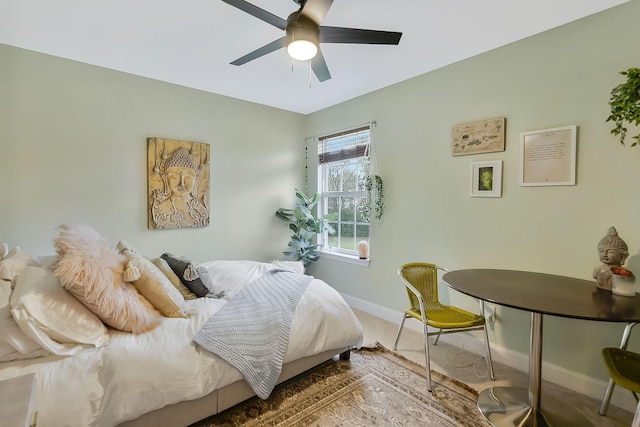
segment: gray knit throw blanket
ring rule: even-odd
[[[199,345],[222,358],[240,371],[257,396],[263,399],[268,398],[275,386],[282,369],[283,360],[288,346],[291,325],[297,304],[313,277],[281,269],[275,269],[269,271],[245,287],[207,321],[193,339]]]

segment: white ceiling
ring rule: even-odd
[[[282,36],[284,32],[219,0],[0,0],[0,43],[27,49],[296,112],[307,114],[589,15],[623,3],[627,0],[335,0],[322,25],[404,32],[399,46],[335,44],[320,45],[333,78],[320,84],[310,72],[308,63],[293,64],[283,49],[238,67],[228,63]],[[248,0],[257,6],[285,19],[298,7],[292,0]]]

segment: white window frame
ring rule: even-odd
[[[318,208],[322,216],[328,213],[328,197],[352,197],[357,204],[357,197],[369,197],[369,192],[364,188],[359,188],[355,190],[345,191],[326,191],[328,166],[334,162],[366,157],[368,162],[370,162],[371,139],[371,125],[357,127],[331,135],[323,136],[318,139],[319,154],[318,163],[318,192],[320,195],[320,200]],[[341,248],[339,243],[337,247],[328,247],[329,236],[328,231],[318,236],[319,250],[323,251],[323,256],[327,256],[331,258],[363,265],[369,265],[369,258],[362,260],[358,258],[356,230],[358,226],[367,226],[369,230],[367,240],[370,246],[371,221],[363,222],[358,220],[358,213],[355,211],[356,207],[354,204],[354,213],[353,220],[348,220],[344,221],[340,218],[336,221],[338,225],[336,232],[340,240],[340,224],[349,224],[354,226],[354,243],[353,250]],[[323,162],[320,160],[324,152],[323,148],[323,141],[353,134],[362,131],[369,131],[368,142],[362,155],[357,155],[359,150],[356,148],[356,155],[350,154],[346,158]],[[338,212],[342,212],[339,207]]]

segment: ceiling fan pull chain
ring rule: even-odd
[[[312,86],[312,71],[311,60],[308,61],[309,65],[309,88],[313,87]]]

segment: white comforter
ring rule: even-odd
[[[226,362],[192,343],[192,339],[203,324],[241,288],[275,266],[251,261],[214,261],[203,264],[209,272],[217,289],[224,289],[227,295],[222,299],[201,298],[186,302],[189,319],[164,318],[158,329],[141,335],[133,335],[112,330],[110,344],[104,348],[88,351],[66,358],[56,356],[12,362],[0,367],[0,380],[36,371],[37,381],[36,391],[38,414],[38,427],[84,426],[113,426],[167,405],[204,396],[212,391],[241,379],[241,374]],[[314,279],[301,298],[295,312],[285,363],[326,350],[350,346],[360,347],[362,341],[362,329],[356,317],[341,296],[323,281]]]

